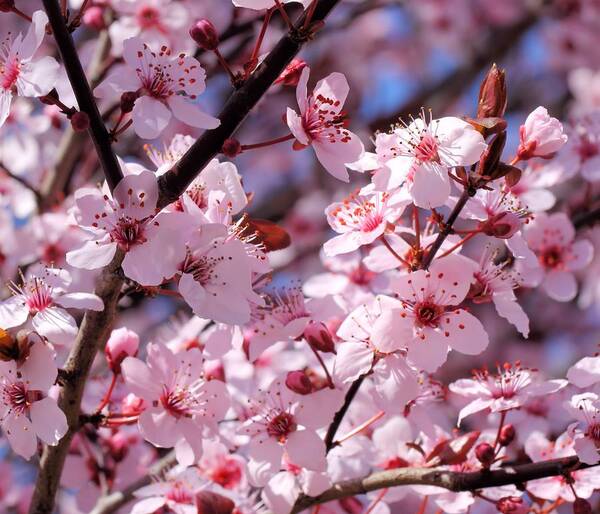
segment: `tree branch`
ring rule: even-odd
[[[57,0],[42,0],[45,9],[70,82],[72,86],[80,111],[88,115],[90,123],[89,132],[95,145],[97,154],[109,186],[111,190],[116,186],[123,176],[115,154],[112,149],[112,142],[109,134],[103,122],[86,77],[75,46]]]
[[[226,139],[232,136],[250,112],[300,50],[308,38],[300,30],[304,22],[304,16],[296,24],[297,30],[284,36],[244,84],[231,95],[220,114],[221,125],[213,130],[207,131],[192,146],[174,167],[159,178],[160,195],[159,206],[163,207],[176,200],[185,190],[198,174],[220,151]],[[319,0],[313,18],[314,22],[322,22],[340,0]]]
[[[100,311],[86,311],[77,336],[64,368],[65,374],[69,379],[65,381],[57,403],[66,415],[69,428],[66,434],[56,446],[46,446],[42,455],[39,471],[29,511],[30,514],[52,514],[57,490],[67,454],[73,437],[79,428],[80,405],[88,375],[97,351],[104,346],[109,335],[109,331],[116,313],[116,307],[123,280],[118,272],[124,255],[119,250],[112,263],[104,269],[94,292],[104,301],[104,309]]]
[[[581,463],[576,456],[512,466],[505,466],[499,469],[465,473],[436,468],[402,468],[377,472],[360,479],[354,479],[338,483],[317,497],[311,497],[303,495],[297,501],[292,513],[298,513],[311,506],[325,503],[331,501],[386,488],[405,485],[425,485],[436,486],[456,492],[465,491],[470,491],[512,484],[518,485],[529,481],[547,477],[564,475],[576,469],[584,469],[592,466]]]

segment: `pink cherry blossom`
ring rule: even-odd
[[[592,392],[574,395],[564,406],[577,421],[569,426],[569,434],[574,440],[574,447],[577,455],[581,461],[587,464],[597,464],[600,460],[600,399],[598,395]]]
[[[225,384],[217,380],[205,381],[202,377],[203,355],[196,347],[179,354],[174,354],[163,344],[149,344],[147,351],[148,355],[146,363],[134,357],[127,357],[121,364],[122,373],[129,390],[144,400],[147,409],[139,416],[138,426],[144,438],[156,446],[168,448],[175,447],[180,461],[187,461],[189,453],[198,458],[201,453],[201,437],[202,433],[213,434],[217,433],[217,422],[222,419],[229,407],[229,396]]]
[[[77,334],[78,327],[75,318],[64,309],[86,309],[101,311],[104,307],[102,300],[94,294],[81,292],[68,292],[71,281],[71,276],[66,270],[54,268],[44,268],[37,270],[32,270],[26,277],[22,277],[22,285],[13,284],[10,286],[13,294],[10,298],[0,303],[0,326],[7,328],[17,327],[22,325],[30,319],[33,329],[53,343],[60,344],[67,344],[72,342]]]
[[[111,331],[111,333],[105,347],[105,354],[110,367],[114,372],[118,373],[120,369],[120,365],[125,358],[130,356],[134,357],[137,353],[139,345],[139,336],[134,332],[124,327]]]
[[[544,381],[537,370],[523,368],[518,362],[513,365],[505,363],[502,367],[498,366],[497,374],[490,373],[487,369],[474,371],[474,379],[460,379],[449,385],[451,391],[458,395],[471,399],[470,403],[460,411],[458,421],[459,425],[466,416],[488,409],[492,412],[502,412],[518,408],[533,397],[555,393],[567,385],[566,380],[556,380]]]
[[[339,235],[325,243],[324,249],[326,256],[332,256],[353,251],[364,245],[370,244],[383,235],[389,225],[393,225],[403,213],[405,206],[411,201],[403,195],[375,192],[371,194],[352,194],[340,202],[334,203],[327,208],[326,213],[329,224]]]
[[[591,262],[593,255],[593,246],[588,240],[584,239],[575,240],[575,230],[572,223],[566,215],[560,212],[548,215],[544,213],[537,214],[533,222],[528,225],[524,234],[525,239],[529,247],[536,254],[538,261],[532,269],[527,268],[521,275],[527,275],[526,285],[541,285],[547,294],[556,301],[570,301],[577,295],[577,284],[573,272],[583,269]]]
[[[57,375],[57,367],[54,360],[54,355],[49,346],[41,342],[36,342],[29,350],[29,355],[23,363],[18,364],[14,361],[0,362],[0,379],[1,401],[0,424],[13,450],[27,460],[37,451],[37,438],[54,447],[67,432],[67,421],[65,415],[57,405],[55,400],[47,395],[48,391],[54,383]]]
[[[508,262],[495,264],[495,255],[489,251],[484,251],[478,269],[474,274],[475,282],[472,286],[469,295],[477,304],[492,301],[498,314],[509,321],[526,339],[529,334],[529,318],[517,301],[514,290],[520,287],[522,280],[519,274],[514,270],[508,267]]]
[[[345,77],[342,73],[333,73],[324,79],[318,82],[310,96],[308,96],[307,87],[310,71],[308,66],[303,69],[297,88],[296,94],[300,112],[299,116],[292,108],[287,108],[287,123],[299,145],[307,146],[311,145],[314,149],[318,160],[329,173],[338,179],[348,182],[349,176],[345,164],[356,162],[365,150],[358,136],[346,129],[347,122],[342,109],[350,88]]]
[[[187,218],[183,213],[156,213],[156,205],[158,198],[158,187],[155,176],[151,171],[143,170],[139,173],[130,173],[119,182],[112,195],[107,191],[103,192],[98,189],[80,189],[75,198],[77,208],[75,215],[81,227],[90,233],[92,238],[81,247],[67,253],[67,262],[72,266],[85,269],[97,269],[110,263],[118,249],[126,253],[122,266],[125,273],[128,277],[144,285],[156,285],[175,274],[179,260],[183,260],[185,249],[184,242],[188,233],[182,229],[186,226]],[[163,258],[159,260],[148,259],[149,252],[160,252]]]
[[[445,203],[450,193],[450,179],[447,171],[453,167],[470,165],[476,163],[487,146],[481,134],[465,121],[452,117],[426,120],[425,114],[414,120],[409,124],[397,129],[392,133],[396,136],[395,151],[398,156],[386,163],[391,172],[386,185],[389,189],[406,183],[414,202],[418,207],[429,208],[439,207]]]
[[[389,351],[406,348],[408,353],[408,357],[417,367],[426,371],[436,371],[446,360],[449,349],[453,349],[465,354],[476,355],[482,352],[488,345],[488,336],[480,321],[471,314],[459,306],[466,296],[473,278],[474,263],[463,257],[452,255],[435,261],[429,271],[421,270],[394,279],[391,286],[398,298],[394,305],[385,310],[373,325],[371,339],[378,348]]]
[[[523,160],[529,159],[533,157],[548,157],[555,153],[566,143],[568,138],[563,132],[562,124],[555,118],[549,116],[548,112],[544,107],[540,106],[529,114],[524,124],[520,128],[520,143],[517,153],[518,157]]]
[[[360,306],[350,313],[338,329],[337,335],[343,342],[337,345],[337,350],[333,375],[335,379],[343,383],[351,383],[360,376],[372,372],[371,376],[375,386],[375,390],[381,404],[382,409],[389,411],[395,408],[402,412],[406,404],[415,399],[419,391],[417,371],[413,367],[402,351],[378,346],[378,340],[372,338],[372,332],[377,323],[378,318],[389,309],[393,309],[397,306],[396,301],[391,298],[381,295],[366,304]]]
[[[325,443],[315,430],[328,424],[338,404],[339,396],[328,388],[310,395],[301,396],[291,392],[281,380],[277,379],[265,390],[260,390],[259,394],[248,400],[247,410],[248,418],[239,429],[239,433],[248,435],[250,439],[248,448],[250,479],[256,485],[264,485],[280,468],[284,455],[294,465],[314,471],[322,471],[326,470]]]
[[[180,265],[181,276],[178,288],[183,297],[192,308],[196,315],[225,323],[242,325],[250,320],[252,304],[262,304],[262,298],[253,290],[252,273],[256,258],[248,254],[243,243],[234,237],[229,237],[226,226],[217,224],[204,224],[189,238],[186,254]]]
[[[125,92],[137,92],[140,96],[135,102],[132,113],[133,127],[137,135],[145,139],[152,139],[158,137],[166,127],[173,115],[181,121],[194,127],[209,129],[216,128],[220,123],[218,119],[204,113],[197,105],[196,98],[205,91],[205,71],[197,60],[184,54],[173,56],[170,49],[164,45],[159,51],[154,52],[138,38],[130,38],[124,42],[123,56],[126,64],[124,68],[108,76],[97,90],[97,94],[102,97],[106,96],[119,95]]]
[[[134,493],[135,497],[141,499],[132,506],[131,514],[152,514],[165,508],[176,514],[197,514],[196,494],[205,488],[206,484],[195,469],[189,468],[183,470],[175,468],[171,470],[165,479],[139,489]]]
[[[570,383],[580,388],[586,388],[600,382],[600,355],[584,357],[568,369],[567,378]]]
[[[168,0],[114,0],[111,5],[118,15],[116,19],[109,27],[109,33],[111,41],[111,53],[116,56],[122,55],[124,41],[135,36],[140,36],[151,48],[156,49],[163,45],[172,45],[176,47],[186,42],[187,29],[190,19],[190,14],[183,4],[169,2]]]
[[[45,29],[48,19],[44,12],[39,10],[33,13],[31,24],[28,31],[24,36],[20,33],[12,40],[10,32],[0,44],[0,127],[3,125],[9,115],[14,88],[19,96],[34,97],[45,95],[54,87],[59,69],[59,63],[52,57],[48,56],[33,60],[34,55],[42,43],[45,33]]]
[[[568,502],[573,502],[575,498],[573,489],[580,498],[590,498],[595,490],[600,488],[600,476],[594,469],[574,470],[569,475],[571,480],[567,481],[564,476],[556,476],[528,482],[528,488],[536,497],[554,501],[560,498]],[[550,441],[542,432],[533,432],[525,443],[525,450],[528,456],[535,462],[566,457],[575,455],[574,442],[566,431],[554,441]]]

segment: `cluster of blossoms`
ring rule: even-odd
[[[598,209],[592,205],[600,176],[600,104],[579,100],[565,126],[540,105],[516,125],[506,112],[508,98],[504,72],[494,65],[483,79],[475,113],[442,117],[426,110],[366,137],[346,112],[357,109],[344,73],[321,73],[300,58],[289,61],[262,103],[255,97],[274,59],[261,51],[275,20],[291,34],[281,47],[316,37],[322,5],[317,0],[251,0],[215,1],[122,0],[69,3],[77,14],[36,11],[30,17],[11,2],[0,2],[0,10],[19,15],[30,24],[24,32],[7,34],[0,47],[0,138],[0,199],[0,432],[13,465],[3,476],[28,465],[43,470],[57,454],[60,514],[131,512],[135,514],[290,514],[323,503],[312,514],[449,513],[588,514],[600,495],[600,356],[585,343],[575,348],[560,341],[589,330],[600,299]],[[299,151],[318,167],[322,190],[282,216],[271,215],[243,168],[266,147]],[[72,33],[82,24],[105,35],[92,87],[78,83],[57,23]],[[260,143],[243,144],[232,136],[245,101],[260,114],[266,103],[278,114],[283,135]],[[221,37],[236,30],[239,16],[251,28],[258,15],[258,39],[238,70],[220,53]],[[222,65],[236,91],[220,117],[208,114],[207,70]],[[0,480],[0,508],[34,512],[41,492]],[[408,7],[425,27],[445,21],[435,1]],[[521,5],[495,9],[480,0],[456,4],[485,6],[493,27],[521,13]],[[101,152],[88,158],[83,142],[74,163],[66,150],[88,128]],[[229,29],[220,31],[204,17],[214,12],[237,15]],[[97,100],[112,130],[81,101],[81,87]],[[553,470],[521,478],[520,469],[556,459]],[[377,471],[404,469],[400,480],[377,487]],[[37,161],[58,148],[62,156],[55,171]],[[481,477],[467,489],[438,477]],[[448,24],[440,42],[460,40],[460,27]],[[41,45],[48,44],[54,34],[65,68]],[[47,120],[48,148],[31,134]],[[550,358],[535,346],[547,337],[553,340]],[[572,75],[574,97],[590,76]],[[65,169],[69,176],[48,190],[44,184]],[[297,267],[303,253],[316,254],[319,262]],[[63,117],[71,126],[58,146]],[[116,181],[101,150],[112,155]],[[98,131],[109,139],[108,149],[98,142]],[[303,13],[295,27],[289,18],[295,11]],[[565,193],[583,183],[581,195]],[[514,473],[514,480],[487,480]],[[204,158],[194,177],[187,172]],[[368,487],[355,484],[369,475]]]

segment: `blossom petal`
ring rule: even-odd
[[[327,464],[325,457],[326,453],[326,449],[324,441],[319,437],[315,431],[308,429],[304,430],[297,430],[289,435],[285,444],[285,450],[292,463],[307,469],[318,471],[325,471]]]
[[[32,322],[33,327],[42,335],[46,337],[51,342],[57,344],[70,344],[75,338],[78,331],[78,327],[76,321],[68,312],[61,308],[51,306],[34,315]]]
[[[72,293],[67,293],[62,295],[55,300],[57,304],[61,305],[62,307],[98,311],[102,311],[104,307],[103,301],[96,295],[91,293],[77,292]]]
[[[161,102],[153,98],[147,96],[143,96],[136,100],[132,112],[133,126],[134,130],[138,136],[144,139],[153,139],[158,137],[167,126],[171,118],[171,111]]]
[[[65,414],[58,406],[55,399],[47,397],[33,403],[30,409],[30,414],[33,428],[39,438],[47,444],[53,446],[57,445],[68,430],[68,426]]]
[[[553,299],[560,302],[568,302],[575,298],[577,291],[577,283],[573,274],[567,271],[549,271],[545,276],[542,285],[547,294]]]
[[[191,126],[204,129],[215,129],[222,123],[219,119],[208,114],[202,111],[198,105],[188,100],[184,96],[178,95],[174,95],[169,98],[167,102],[175,117],[179,120]]]
[[[29,313],[29,309],[25,303],[24,299],[20,294],[9,298],[6,300],[0,303],[0,327],[5,328],[10,328],[20,326],[28,319]]]

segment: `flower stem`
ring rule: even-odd
[[[221,53],[218,48],[214,48],[213,52],[216,56],[219,62],[224,69],[227,73],[229,77],[232,84],[236,84],[237,80],[235,74],[234,74],[226,60]]]
[[[334,443],[336,446],[341,444],[355,435],[361,432],[380,419],[385,415],[385,411],[381,411],[376,414],[360,425],[356,427],[348,433],[337,440]]]
[[[385,237],[383,234],[380,238],[384,245],[397,260],[398,260],[404,265],[410,269],[411,267],[410,263],[397,253],[390,244]]]
[[[11,11],[19,16],[24,19],[30,22],[31,23],[32,22],[32,18],[28,15],[26,14],[15,6],[14,5],[11,9]]]
[[[309,345],[316,357],[323,369],[325,373],[329,388],[334,390],[334,386],[332,378],[321,356],[317,350],[311,345],[309,343]]]
[[[472,231],[468,234],[462,239],[454,245],[439,256],[439,258],[441,258],[449,255],[462,246],[471,239],[482,231],[478,230],[475,230],[477,231]]]
[[[117,374],[113,372],[110,384],[108,389],[101,402],[96,410],[96,414],[101,412],[104,408],[109,402],[111,398],[113,392],[116,385],[117,378]]]
[[[282,17],[287,25],[289,30],[293,30],[294,26],[289,17],[283,5],[282,5],[280,0],[275,0],[275,3]]]
[[[289,135],[283,136],[270,140],[264,142],[246,145],[241,145],[241,150],[243,151],[256,149],[266,147],[288,141],[292,140],[296,137],[292,134],[287,134]]]

